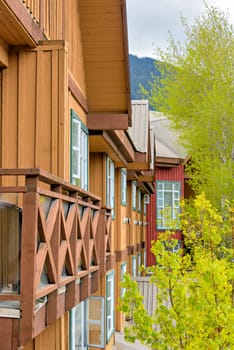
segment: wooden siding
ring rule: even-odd
[[[65,5],[66,18],[65,25],[65,34],[64,32],[65,39],[68,43],[69,50],[68,55],[68,63],[69,71],[72,75],[77,83],[80,90],[84,97],[87,98],[86,83],[85,72],[84,67],[83,44],[81,34],[80,12],[79,5],[80,0],[63,0]]]
[[[22,167],[40,167],[48,171],[65,179],[69,179],[69,158],[64,156],[66,152],[68,154],[69,147],[67,135],[69,126],[69,114],[67,108],[67,50],[64,42],[56,42],[49,45],[41,45],[36,50],[20,51],[14,51],[9,53],[9,66],[3,72],[2,113],[4,117],[1,124],[2,148],[3,149],[1,167]]]

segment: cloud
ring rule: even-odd
[[[154,57],[154,47],[159,47],[163,49],[166,49],[168,42],[169,32],[171,32],[175,40],[183,42],[184,38],[184,33],[180,18],[181,16],[185,17],[190,26],[193,22],[195,17],[199,16],[204,9],[204,4],[203,0],[126,0],[127,4],[128,23],[129,31],[129,43],[130,53],[136,54],[140,56]],[[212,5],[217,6],[225,11],[229,7],[232,21],[234,14],[234,2],[231,0],[206,0],[209,6]]]

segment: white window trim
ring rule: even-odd
[[[107,183],[106,199],[107,205],[108,206],[112,208],[112,217],[114,217],[114,207],[115,189],[115,168],[114,163],[107,155],[107,165],[106,169]]]
[[[164,202],[165,198],[165,192],[168,192],[167,191],[172,193],[172,205],[171,210],[172,214],[171,219],[172,221],[176,221],[178,219],[178,215],[180,207],[180,205],[175,205],[175,201],[180,201],[181,191],[181,183],[178,181],[157,181],[156,187],[157,199],[157,204],[156,208],[157,214],[156,212],[157,224],[157,229],[159,230],[172,229],[172,225],[167,226],[168,220],[164,214],[165,206]],[[171,191],[167,190],[165,190],[165,185],[168,184],[172,184],[172,189]],[[179,186],[179,190],[175,190],[175,185]],[[162,198],[159,198],[159,193],[163,193]],[[158,185],[162,185],[162,189],[158,189]],[[163,225],[159,225],[159,220],[161,220]],[[162,205],[158,205],[160,200],[162,201]],[[175,210],[177,211],[177,215],[175,214]],[[175,195],[175,194],[177,193],[177,199]],[[176,223],[177,225],[176,229],[177,227],[178,229],[178,223]]]
[[[138,193],[138,212],[141,213],[141,203],[142,205],[141,198],[141,191],[139,188]]]
[[[132,258],[132,277],[136,277],[137,275],[137,262],[136,255],[133,255]]]
[[[127,262],[122,262],[121,267],[120,275],[120,279],[122,282],[125,273],[127,272]],[[123,297],[125,293],[126,288],[121,288],[121,297]]]
[[[83,301],[82,301],[77,305],[70,311],[70,339],[69,350],[76,350],[77,346],[75,342],[76,334],[76,328],[78,325],[81,335],[81,343],[79,348],[83,350],[87,350],[88,347],[103,348],[105,347],[105,335],[104,328],[105,322],[104,320],[105,316],[104,297],[95,296],[91,296]],[[92,300],[100,300],[100,310],[101,315],[100,319],[88,319],[89,310],[88,312],[89,302]],[[100,327],[100,344],[89,343],[88,334],[90,324],[91,325],[95,325]],[[81,313],[81,324],[77,325],[76,318],[76,312],[78,305]]]
[[[88,190],[88,131],[84,124],[81,121],[73,110],[71,110],[71,165],[70,170],[71,168],[71,183],[77,185],[84,190]],[[75,124],[78,129],[78,141],[76,145],[74,145],[73,140],[73,128]],[[77,167],[76,172],[73,172],[73,154],[75,151],[77,154]]]
[[[114,271],[112,271],[106,275],[106,337],[107,342],[108,342],[112,335],[114,331],[114,306],[115,298],[114,294],[115,290],[115,276]],[[107,294],[107,283],[110,283],[110,288],[111,294],[109,297]],[[109,301],[110,303],[110,313],[108,316],[107,311],[108,309],[107,304]],[[110,323],[110,327],[109,325]]]
[[[122,205],[126,205],[127,203],[127,172],[125,168],[122,168],[121,171],[121,203]]]
[[[132,181],[132,209],[135,210],[136,210],[136,181]]]

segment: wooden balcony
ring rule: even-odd
[[[20,266],[13,269],[15,276],[15,284],[8,280],[10,286],[15,285],[10,292],[0,288],[0,339],[6,343],[4,349],[15,349],[20,346],[24,345],[71,308],[97,290],[98,286],[98,276],[106,271],[111,259],[110,243],[111,221],[111,209],[100,207],[100,199],[94,195],[68,183],[39,169],[0,169],[1,182],[9,184],[15,183],[18,185],[0,187],[0,195],[2,206],[7,202],[9,215],[9,205],[19,208],[21,214],[20,229],[16,231],[15,237],[20,231],[20,238],[14,237],[14,231],[10,233],[8,225],[6,230],[0,221],[0,237],[13,235],[14,247],[19,243],[19,252],[15,264]],[[5,243],[6,247],[1,248],[10,250],[5,262],[5,271],[11,270],[10,261],[11,250],[8,243]],[[6,272],[4,278],[0,273],[0,287],[8,277]],[[0,218],[4,217],[4,211]]]

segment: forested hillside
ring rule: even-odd
[[[152,80],[152,73],[155,75],[159,75],[159,73],[156,69],[154,65],[155,60],[151,58],[146,57],[140,58],[134,55],[129,54],[130,69],[131,91],[131,98],[134,99],[142,99],[141,93],[140,92],[139,86],[140,82],[148,91],[150,89],[149,84],[148,82]]]

